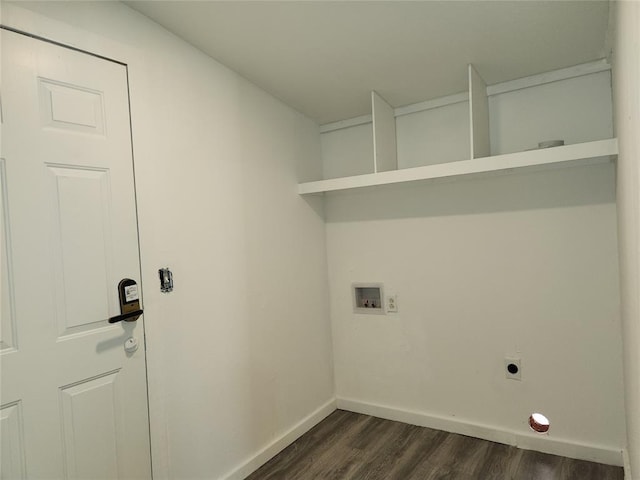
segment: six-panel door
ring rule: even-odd
[[[2,478],[127,478],[151,478],[143,321],[108,324],[108,319],[119,314],[118,283],[122,278],[140,279],[126,66],[22,35],[2,30],[2,142],[0,166],[0,206],[2,281],[0,348],[1,385],[0,412]],[[132,336],[142,345],[136,352],[125,352],[124,343]]]

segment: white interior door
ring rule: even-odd
[[[136,322],[108,323],[108,319],[120,313],[117,285],[123,277],[139,282],[140,276],[126,70],[126,66],[2,29],[1,46],[2,142],[0,155],[2,271],[0,431],[1,479],[26,478],[118,479],[150,478],[150,452],[143,317]],[[135,338],[140,346],[136,352],[125,352],[125,340]]]

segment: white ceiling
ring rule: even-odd
[[[322,124],[370,113],[370,91],[375,90],[395,107],[466,91],[467,63],[473,63],[488,85],[607,57],[607,34],[609,6],[607,1],[290,1],[146,1],[125,2],[291,106]]]

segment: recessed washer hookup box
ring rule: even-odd
[[[385,313],[383,304],[384,300],[383,285],[380,283],[352,283],[352,294],[354,313],[369,314],[383,314]]]

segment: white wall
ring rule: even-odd
[[[320,205],[300,198],[296,192],[296,157],[319,165],[318,126],[121,3],[48,3],[3,5],[3,23],[128,62],[129,66],[150,382],[152,443],[155,478],[221,478],[228,475],[240,479],[269,455],[268,447],[288,432],[306,428],[333,409],[333,382],[323,219]],[[174,271],[175,292],[160,294],[156,270],[167,265]]]
[[[338,406],[449,430],[574,457],[621,465],[625,441],[614,169],[613,164],[508,176],[433,182],[328,194],[326,198],[327,238],[332,323]],[[567,145],[613,137],[611,74],[607,70],[490,96],[491,153],[500,154],[534,148],[543,140],[563,139]],[[464,102],[397,117],[398,165],[402,168],[468,158],[468,102]],[[399,313],[382,316],[352,314],[350,291],[351,282],[383,282],[387,294],[398,294]],[[526,419],[536,410],[550,417],[552,426],[549,436],[538,436],[529,430]],[[504,357],[521,357],[523,370],[522,383],[504,379]],[[335,170],[350,157],[325,149],[323,162]],[[352,129],[341,130],[342,145],[352,155],[358,151]]]
[[[429,182],[337,193],[326,196],[329,278],[338,406],[570,456],[620,464],[625,439],[619,302],[614,165],[593,166],[447,182]],[[386,294],[397,294],[399,313],[384,316],[353,314],[350,293],[351,282],[383,282]],[[549,436],[538,436],[528,429],[527,419],[534,410],[544,413],[552,421]],[[522,382],[505,379],[504,359],[508,355],[522,358]]]
[[[615,2],[616,32],[614,50],[614,79],[616,132],[619,140],[618,175],[618,217],[621,281],[622,317],[624,345],[625,397],[626,405],[628,469],[627,479],[640,479],[640,256],[639,252],[640,246],[640,138],[638,134],[640,127],[640,3],[627,1]]]

